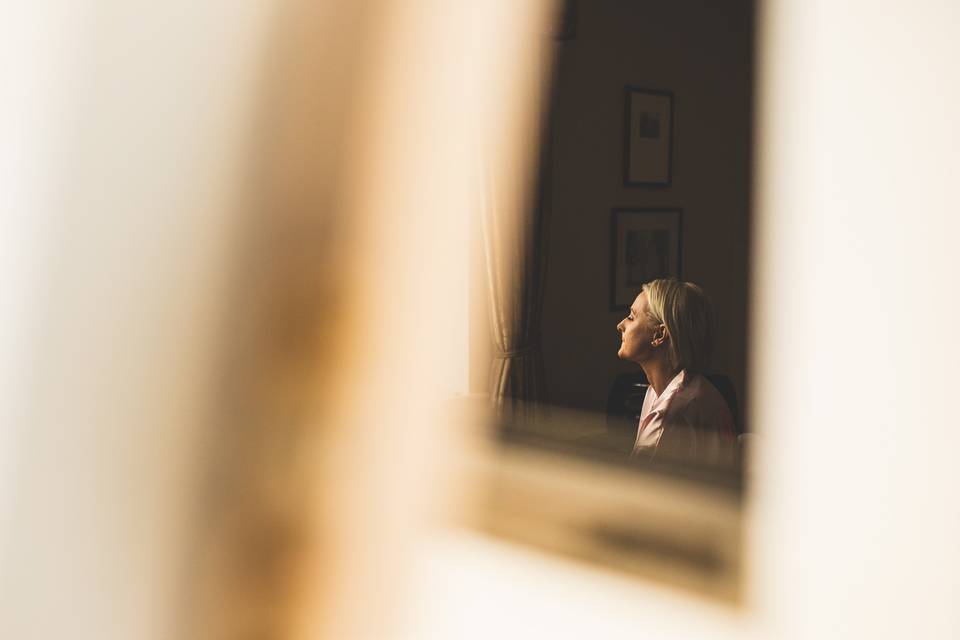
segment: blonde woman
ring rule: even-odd
[[[660,278],[646,284],[631,306],[628,316],[617,325],[621,340],[618,357],[641,365],[649,381],[640,416],[632,457],[679,458],[714,464],[728,464],[736,449],[733,417],[723,397],[702,373],[709,357],[713,338],[713,315],[710,302],[700,287],[692,283]]]

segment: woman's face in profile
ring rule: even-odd
[[[646,291],[639,294],[633,303],[627,316],[616,326],[621,335],[621,344],[618,353],[618,357],[624,360],[639,362],[645,358],[651,348],[652,329],[647,310],[648,305]]]

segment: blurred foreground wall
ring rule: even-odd
[[[2,168],[4,192],[2,369],[3,417],[0,475],[0,558],[3,637],[92,638],[378,637],[387,632],[401,599],[406,554],[433,490],[429,468],[451,450],[440,427],[446,399],[466,375],[466,231],[469,218],[481,204],[481,166],[495,166],[514,186],[505,201],[521,201],[544,59],[537,49],[549,2],[461,4],[433,1],[250,2],[233,3],[32,3],[4,22],[3,65],[15,81],[4,83]]]

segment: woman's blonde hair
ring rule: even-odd
[[[700,372],[706,368],[712,351],[715,318],[711,303],[701,288],[695,284],[671,279],[656,279],[644,285],[643,290],[647,293],[648,313],[655,323],[665,325],[670,338],[668,342],[668,360],[671,366]]]

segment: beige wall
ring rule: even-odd
[[[543,341],[548,394],[553,403],[602,410],[614,376],[635,368],[616,360],[619,337],[614,328],[621,316],[609,308],[611,207],[678,207],[682,209],[682,276],[703,286],[716,303],[720,324],[714,368],[731,376],[743,400],[746,318],[750,162],[752,3],[747,0],[712,3],[694,0],[660,3],[645,1],[592,0],[578,3],[577,36],[559,47],[553,162],[553,207],[549,230],[549,262],[543,325]],[[674,91],[673,184],[668,188],[623,187],[624,86],[629,84]]]

